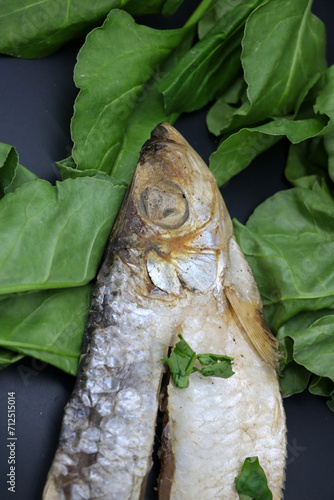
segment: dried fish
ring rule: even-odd
[[[158,498],[180,500],[193,498],[238,499],[234,481],[246,456],[258,456],[267,477],[274,500],[280,499],[283,484],[286,446],[286,427],[277,374],[277,343],[263,320],[261,300],[251,271],[234,238],[231,220],[212,174],[202,160],[179,133],[166,122],[157,126],[142,149],[137,167],[109,241],[104,261],[98,276],[85,336],[85,348],[75,389],[66,408],[59,446],[45,486],[44,500],[81,499],[131,500],[144,498],[146,478],[150,468],[161,384],[164,366],[161,361],[181,334],[196,352],[223,354],[234,358],[233,376],[228,379],[206,378],[195,372],[187,389],[178,389],[170,381],[166,403],[167,413],[163,434],[162,466]]]

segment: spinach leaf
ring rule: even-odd
[[[296,188],[278,193],[267,200],[255,210],[245,226],[234,220],[235,234],[240,245],[253,270],[264,304],[264,312],[268,323],[275,332],[288,320],[301,311],[315,311],[326,308],[334,308],[334,275],[327,270],[334,268],[334,200],[326,185],[315,184],[314,189]]]
[[[226,0],[214,0],[206,10],[200,20],[198,24],[198,35],[200,40],[216,25],[218,21],[222,19],[228,12],[242,4],[245,0],[229,0],[227,3]]]
[[[313,376],[311,380],[311,382],[309,388],[310,393],[317,395],[324,396],[332,396],[334,393],[334,382],[328,378],[327,377]]]
[[[5,299],[0,301],[0,346],[14,350],[21,354],[13,354],[12,358],[3,352],[4,362],[13,362],[23,355],[28,355],[49,363],[73,375],[77,372],[78,361],[81,352],[82,334],[84,330],[91,298],[91,284],[73,289],[51,290],[18,294],[10,294]]]
[[[102,20],[112,8],[123,8],[126,4],[127,0],[98,0],[93,3],[88,0],[44,0],[37,2],[33,0],[11,0],[0,3],[0,52],[5,54],[32,59],[38,57],[43,57],[56,51],[63,44],[73,38],[86,33]]]
[[[263,125],[251,128],[244,128],[233,134],[223,141],[215,152],[210,156],[210,167],[219,185],[222,185],[235,175],[247,167],[258,154],[266,150],[285,136],[294,144],[302,142],[309,138],[318,136],[324,134],[328,129],[328,117],[321,116],[316,118],[311,118],[299,120],[294,120],[287,118],[277,118]]]
[[[70,179],[75,179],[79,177],[92,177],[106,181],[111,183],[115,186],[127,187],[129,185],[124,181],[120,180],[110,176],[105,172],[93,169],[80,170],[75,163],[72,157],[69,157],[59,161],[56,164],[63,180]]]
[[[233,358],[224,355],[208,354],[196,354],[184,339],[180,333],[179,335],[180,341],[175,346],[170,356],[166,357],[161,360],[167,364],[170,370],[175,386],[179,388],[187,388],[189,385],[189,377],[191,373],[198,372],[205,376],[213,376],[223,378],[230,378],[234,373],[231,366]],[[204,368],[199,368],[194,364],[197,359],[200,364],[204,365]]]
[[[224,355],[206,354],[202,355],[200,354],[196,356],[198,360],[201,364],[206,365],[205,367],[200,369],[195,366],[194,367],[193,371],[196,371],[207,377],[212,376],[222,378],[227,378],[231,377],[234,373],[232,369],[232,362],[234,358],[229,357]]]
[[[54,186],[43,180],[37,180],[25,184],[14,192],[5,195],[0,202],[0,231],[2,238],[0,249],[0,294],[36,289],[71,287],[87,283],[94,277],[112,225],[125,191],[125,187],[91,177],[69,179]]]
[[[8,350],[9,349],[0,348],[0,369],[6,368],[8,366],[18,361],[24,357],[24,354],[20,354],[16,352]]]
[[[183,1],[184,0],[148,0],[144,2],[137,0],[128,0],[124,9],[132,15],[135,16],[141,16],[149,14],[161,14],[165,16],[169,16],[175,12]]]
[[[315,112],[316,112],[328,115],[334,123],[334,65],[327,69],[324,75],[324,83],[321,88],[317,96],[316,101],[314,108]]]
[[[239,494],[240,500],[272,500],[272,494],[267,485],[267,479],[263,470],[259,463],[258,457],[250,457],[246,458],[242,467],[241,474],[236,479],[236,488]]]
[[[294,144],[302,142],[309,138],[327,134],[333,129],[334,91],[334,73],[330,68],[325,74],[326,85],[319,84],[320,77],[326,67],[324,54],[325,38],[322,23],[310,13],[311,2],[299,0],[285,10],[277,13],[278,4],[270,0],[266,4],[259,7],[250,15],[246,23],[243,45],[242,60],[247,87],[247,91],[241,99],[243,103],[237,108],[229,105],[224,97],[217,101],[208,114],[207,123],[210,131],[216,134],[227,133],[236,129],[237,131],[224,138],[217,150],[210,158],[210,166],[220,186],[249,165],[252,159],[285,136]],[[313,102],[314,106],[306,112],[301,107],[303,102],[316,83],[319,94]],[[257,126],[244,128],[245,125],[263,121],[268,122]],[[258,71],[260,64],[265,64],[263,71]],[[317,42],[313,44],[309,39],[317,37]],[[284,49],[289,42],[289,50]]]
[[[287,170],[294,183],[302,186],[278,193],[258,207],[245,226],[234,220],[236,238],[251,265],[263,299],[265,316],[272,329],[276,331],[282,355],[280,380],[283,395],[287,396],[303,391],[311,381],[309,389],[311,393],[332,397],[327,403],[330,409],[334,410],[334,373],[332,360],[334,355],[334,287],[333,274],[328,270],[333,268],[334,242],[333,229],[334,206],[333,187],[326,171],[326,158],[322,138],[302,143],[294,148],[290,154]],[[313,163],[312,158],[317,158],[318,163]]]
[[[173,14],[179,7],[182,4],[183,0],[165,0],[164,4],[162,8],[162,14],[165,16],[169,16]]]
[[[313,394],[333,398],[334,392],[333,369],[332,365],[334,338],[334,311],[326,309],[319,310],[301,312],[285,323],[279,330],[277,336],[282,354],[280,382],[283,396],[289,396],[302,391],[309,385],[309,391]],[[331,399],[326,402],[333,411],[331,404]]]
[[[235,7],[230,9],[210,30],[179,62],[162,80],[158,86],[164,97],[165,108],[167,112],[175,112],[192,111],[201,108],[216,96],[218,92],[223,92],[232,82],[241,71],[240,60],[242,29],[249,14],[264,0],[249,0],[245,2],[239,2]]]
[[[285,397],[291,396],[291,395],[303,392],[307,387],[311,376],[311,372],[306,369],[305,367],[298,364],[294,361],[290,361],[288,365],[286,365],[280,374],[280,384],[282,396]]]
[[[94,2],[87,0],[45,0],[37,2],[33,0],[11,0],[0,2],[0,53],[31,59],[46,56],[56,51],[65,43],[74,38],[87,33],[104,19],[110,10],[117,8],[125,9],[134,15],[142,15],[152,13],[162,13],[166,15],[172,14],[178,7],[182,0],[151,0],[143,3],[136,0],[98,0]]]
[[[212,105],[207,114],[207,126],[210,132],[219,137],[227,127],[228,128],[233,118],[235,110],[235,106],[239,103],[245,90],[245,83],[242,77],[238,77],[226,91],[222,93],[215,103]]]
[[[334,366],[333,362],[334,350],[334,314],[330,314],[321,317],[313,322],[306,329],[290,329],[294,322],[289,322],[282,326],[279,331],[277,337],[280,340],[289,337],[293,342],[293,358],[298,364],[303,366],[312,373],[323,377],[327,377],[334,382]]]
[[[76,100],[71,130],[74,146],[72,154],[74,160],[80,170],[93,169],[103,171],[122,180],[129,181],[135,167],[141,145],[150,137],[145,135],[148,128],[152,129],[157,122],[152,123],[156,118],[156,106],[148,106],[134,127],[136,137],[140,131],[140,146],[136,142],[136,148],[125,136],[133,115],[142,102],[147,104],[151,94],[147,84],[152,85],[154,103],[159,98],[154,91],[158,83],[152,79],[159,67],[174,49],[182,42],[188,31],[187,29],[159,31],[135,24],[134,20],[127,13],[117,10],[112,10],[103,26],[91,32],[79,54],[74,76],[76,85],[81,89]],[[137,150],[130,164],[124,162],[120,158],[114,165],[119,153],[125,149],[125,145]],[[141,126],[143,122],[147,124],[144,132]],[[162,109],[163,118],[167,118]],[[158,115],[160,110],[158,101]],[[147,123],[145,119],[148,113]]]
[[[170,370],[175,386],[179,388],[185,388],[189,386],[189,377],[193,370],[193,366],[196,359],[196,354],[187,343],[179,333],[180,341],[176,344],[170,356],[166,357],[161,360],[167,364]]]
[[[250,129],[244,128],[232,135],[221,143],[217,150],[211,156],[209,166],[219,186],[222,185],[235,175],[247,167],[256,156],[269,148],[281,139],[281,136],[277,136],[264,133],[260,126],[256,128]]]
[[[315,110],[321,113],[325,113],[331,117],[331,122],[334,123],[334,66],[331,66],[327,71],[325,76],[326,80],[322,90],[317,98]],[[334,183],[334,132],[332,129],[328,129],[326,134],[324,138],[324,145],[328,155],[328,170],[330,178]]]
[[[285,175],[288,181],[293,185],[311,189],[315,183],[321,183],[324,178],[327,182],[331,182],[328,173],[328,158],[324,146],[324,141],[322,137],[317,137],[312,140],[304,141],[297,145],[290,145],[285,171]]]
[[[149,138],[152,130],[159,122],[167,121],[172,125],[179,115],[177,113],[167,114],[164,108],[163,97],[157,87],[162,75],[168,72],[192,43],[194,32],[193,28],[188,28],[184,33],[184,37],[180,45],[167,58],[161,65],[145,85],[143,93],[135,106],[124,131],[119,149],[114,161],[112,173],[117,178],[130,182],[134,170],[138,160],[140,150],[145,141]]]
[[[312,394],[321,396],[325,397],[329,397],[326,402],[330,410],[334,412],[334,385],[333,381],[326,377],[313,376],[310,383],[309,388],[309,392]]]
[[[242,61],[245,80],[247,84],[247,101],[235,112],[235,119],[230,128],[237,128],[275,116],[280,116],[296,112],[300,104],[300,95],[304,96],[319,76],[326,69],[325,48],[325,31],[322,22],[311,13],[312,0],[283,0],[279,2],[269,0],[250,15],[246,23],[243,41]]]
[[[328,154],[328,172],[331,179],[334,183],[334,132],[332,132],[325,135],[324,141],[325,147]]]
[[[38,177],[30,171],[18,163],[18,155],[14,147],[0,142],[0,198],[2,198],[6,193],[14,191],[18,187],[32,180],[38,179]]]

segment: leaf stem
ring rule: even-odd
[[[198,23],[198,22],[204,14],[205,12],[211,4],[213,0],[202,0],[202,1],[184,25],[183,28],[188,28],[193,26]]]

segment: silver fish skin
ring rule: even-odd
[[[277,378],[277,343],[263,321],[261,300],[251,271],[234,238],[231,221],[215,181],[207,166],[179,133],[166,122],[157,126],[142,150],[135,173],[110,238],[102,266],[98,275],[85,335],[85,344],[76,385],[65,411],[59,446],[49,473],[43,496],[44,500],[82,499],[131,500],[144,498],[146,477],[150,469],[161,383],[164,367],[162,361],[180,332],[197,353],[210,352],[234,357],[234,375],[229,379],[204,378],[195,372],[187,389],[176,389],[172,383],[168,384],[166,407],[168,418],[165,425],[159,493],[161,499],[187,500],[191,498],[238,499],[234,480],[247,456],[258,456],[267,476],[274,500],[280,499],[283,484],[286,442],[285,418]]]

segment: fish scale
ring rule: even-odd
[[[85,335],[84,347],[75,388],[66,408],[58,448],[49,473],[43,496],[43,500],[139,500],[145,497],[146,479],[152,464],[152,453],[164,366],[162,360],[181,334],[195,352],[220,354],[232,357],[234,374],[228,379],[204,377],[198,372],[191,375],[189,387],[178,390],[170,380],[164,393],[165,416],[162,434],[161,469],[159,483],[159,500],[185,500],[200,498],[227,500],[239,499],[234,483],[246,457],[257,456],[267,476],[274,500],[279,500],[282,494],[286,449],[286,427],[278,380],[277,342],[263,320],[261,299],[250,269],[234,238],[231,220],[212,174],[201,159],[180,134],[166,122],[155,127],[149,141],[143,146],[135,173],[110,237],[96,283]]]
[[[152,448],[163,365],[160,361],[167,353],[171,338],[171,319],[161,328],[161,323],[170,309],[169,305],[159,301],[155,312],[150,301],[143,299],[139,305],[136,299],[136,282],[131,284],[126,278],[129,269],[117,258],[108,271],[103,269],[97,286],[98,294],[92,305],[93,314],[90,318],[88,328],[91,332],[91,340],[80,369],[84,377],[80,378],[66,409],[59,449],[50,473],[53,483],[47,487],[55,489],[54,498],[105,498],[118,500],[122,498],[139,498],[141,490],[152,461]],[[108,302],[113,314],[106,319],[101,308],[109,296],[113,299]],[[103,279],[105,275],[112,277],[111,282],[105,285]],[[65,455],[69,466],[65,471],[62,464]],[[82,466],[80,462],[81,454],[85,454],[86,463]],[[100,327],[102,316],[104,327]],[[120,292],[116,299],[114,292]],[[110,467],[114,473],[110,477]],[[145,314],[149,305],[149,314]]]
[[[261,464],[267,474],[269,486],[272,490],[274,499],[281,499],[282,471],[285,461],[285,449],[283,444],[285,440],[284,413],[280,397],[277,376],[259,356],[255,357],[253,348],[226,304],[225,314],[218,313],[219,322],[213,322],[217,312],[216,299],[212,293],[211,301],[206,301],[200,328],[198,328],[199,318],[192,322],[189,316],[182,329],[182,336],[196,352],[211,352],[234,357],[233,367],[234,375],[228,379],[205,378],[196,372],[191,376],[189,386],[185,391],[168,384],[168,410],[169,418],[167,434],[174,457],[174,474],[169,498],[176,500],[185,500],[190,498],[239,499],[234,483],[235,479],[240,473],[240,465],[247,456],[258,456]],[[193,310],[200,311],[200,299],[192,305]],[[164,499],[164,491],[160,494]]]

